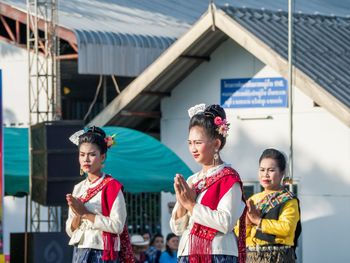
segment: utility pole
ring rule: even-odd
[[[293,5],[292,0],[288,0],[288,98],[289,120],[289,169],[290,186],[289,186],[292,190],[293,184],[293,161],[294,163],[293,154],[293,9]]]

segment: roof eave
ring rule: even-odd
[[[123,109],[152,84],[162,73],[166,69],[180,57],[185,51],[205,34],[209,30],[213,27],[217,28],[244,48],[264,63],[272,68],[282,76],[288,79],[288,61],[282,57],[266,44],[230,17],[222,10],[216,10],[214,15],[210,12],[205,13],[199,21],[184,35],[170,47],[119,95],[101,112],[88,124],[93,125],[103,126],[108,124],[120,114]],[[333,114],[346,125],[350,128],[350,109],[325,90],[312,79],[297,68],[294,67],[295,78],[295,85],[313,100]]]
[[[87,125],[91,126],[92,125],[103,126],[108,124],[119,115],[124,108],[139,95],[144,91],[157,79],[159,75],[185,53],[187,49],[209,30],[212,30],[213,23],[211,14],[205,13],[189,31],[188,31],[171,46],[154,62],[144,71],[126,88],[102,111]]]

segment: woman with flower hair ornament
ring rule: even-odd
[[[69,138],[73,143],[77,144],[79,148],[79,161],[81,169],[81,174],[87,174],[86,179],[74,186],[73,194],[67,194],[66,197],[69,208],[68,218],[66,222],[66,231],[70,238],[69,245],[74,245],[73,259],[72,263],[112,263],[133,262],[132,250],[126,226],[126,209],[122,186],[120,182],[108,175],[102,172],[103,164],[106,158],[107,151],[114,143],[114,136],[106,136],[105,132],[100,128],[96,127],[91,127],[85,131],[78,131]]]
[[[177,174],[174,179],[174,187],[177,201],[174,208],[170,222],[171,229],[177,235],[181,236],[178,252],[178,262],[213,263],[224,262],[228,263],[245,262],[245,233],[244,220],[240,220],[241,224],[241,231],[238,241],[233,228],[239,218],[245,218],[245,203],[242,193],[242,184],[239,174],[228,164],[222,161],[220,157],[220,150],[224,147],[229,128],[225,112],[220,105],[211,105],[207,107],[203,104],[199,104],[188,110],[190,118],[188,143],[189,149],[193,157],[202,167],[201,171],[189,177],[186,182],[182,175]]]

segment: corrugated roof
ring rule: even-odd
[[[208,8],[209,0],[97,0],[59,0],[59,25],[74,31],[77,37],[79,50],[78,69],[80,73],[95,74],[113,74],[123,76],[134,76],[138,75],[194,23]],[[329,1],[325,0],[300,0],[295,2],[295,12],[334,14],[343,16],[350,15],[350,1],[338,0]],[[287,0],[215,0],[216,5],[223,5],[227,3],[233,6],[242,7],[264,8],[274,10],[287,10]],[[26,0],[0,0],[0,2],[8,4],[26,12]]]
[[[127,112],[140,111],[148,112],[156,109],[162,97],[152,95],[152,93],[163,92],[168,93],[193,70],[205,60],[226,38],[231,38],[263,62],[273,68],[283,76],[287,78],[287,13],[282,11],[257,10],[246,8],[235,8],[226,6],[214,12],[216,31],[212,30],[213,25],[212,13],[208,12],[187,32],[152,64],[137,78],[132,82],[99,114],[91,121],[90,125],[104,125],[113,123],[117,125],[138,128],[145,119],[138,116],[129,116]],[[295,72],[294,77],[295,83],[300,89],[350,127],[350,79],[348,75],[350,67],[349,51],[350,45],[350,23],[349,18],[326,16],[296,14],[295,19],[294,58]]]
[[[350,108],[350,18],[330,16],[295,14],[293,18],[294,24],[294,53],[293,64],[311,78],[328,92],[348,107]],[[283,11],[279,12],[274,12],[266,10],[242,9],[231,7],[226,7],[222,9],[231,17],[268,45],[281,56],[286,59],[288,58],[288,13]]]
[[[99,74],[129,76],[136,76],[176,40],[176,38],[190,27],[189,20],[196,20],[197,17],[191,17],[191,14],[186,14],[187,18],[181,13],[181,9],[174,6],[161,4],[168,1],[137,1],[133,0],[125,1],[114,1],[102,0],[98,1],[86,0],[81,0],[69,1],[64,0],[58,1],[59,7],[59,25],[71,30],[76,34],[79,54],[78,65],[79,73],[90,74]],[[26,12],[26,4],[25,0],[2,0],[2,2],[9,4],[20,10]],[[198,13],[198,15],[206,10],[201,9]],[[163,12],[157,12],[157,9],[163,9]],[[203,7],[207,8],[206,3]],[[149,5],[148,9],[144,7]]]

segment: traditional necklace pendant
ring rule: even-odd
[[[204,186],[205,188],[205,180],[202,180],[202,181],[198,183],[198,189],[200,189],[201,190]]]

